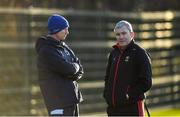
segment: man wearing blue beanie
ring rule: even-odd
[[[54,14],[49,17],[48,22],[48,35],[39,38],[36,43],[36,49],[38,56],[37,60],[37,64],[39,76],[39,83],[40,87],[48,112],[49,116],[79,116],[79,110],[78,103],[79,103],[83,100],[82,97],[80,90],[79,92],[77,81],[82,77],[83,73],[83,68],[77,56],[75,56],[74,52],[70,49],[64,41],[69,33],[68,28],[69,28],[69,24],[67,20],[62,16],[57,14]]]
[[[50,16],[48,20],[48,26],[49,34],[54,34],[70,26],[69,25],[69,24],[67,20],[62,16],[55,14],[51,16]]]

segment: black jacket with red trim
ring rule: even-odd
[[[125,50],[120,49],[117,45],[113,46],[113,49],[110,54],[106,70],[104,94],[103,95],[106,101],[109,106],[121,106],[128,103],[132,103],[145,98],[145,94],[144,93],[150,89],[152,85],[152,78],[151,64],[149,54],[132,40]]]

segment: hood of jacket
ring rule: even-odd
[[[64,42],[60,41],[58,41],[49,36],[43,36],[39,38],[38,38],[35,45],[36,52],[39,53],[40,49],[45,46],[58,46],[59,47],[64,45]]]

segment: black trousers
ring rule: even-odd
[[[49,116],[77,116],[78,117],[79,115],[79,107],[77,103],[76,105],[74,105],[62,108],[58,108],[50,111],[49,114]]]
[[[108,116],[142,116],[140,117],[144,116],[144,103],[143,101],[139,101],[137,102],[133,102],[135,103],[125,105],[120,107],[112,107],[108,106],[107,108],[107,112]]]

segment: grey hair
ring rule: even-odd
[[[133,32],[132,25],[128,22],[124,20],[120,20],[122,21],[117,22],[115,26],[114,31],[117,29],[122,28],[124,26],[126,26],[129,31],[132,32]]]

